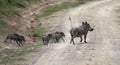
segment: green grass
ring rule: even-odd
[[[18,52],[14,51],[11,51],[8,50],[1,52],[1,54],[5,53],[3,54],[10,54],[4,58],[0,60],[0,64],[2,64],[13,63],[18,61],[20,62],[21,61],[25,61],[26,59],[22,57],[21,57],[18,55],[15,54]],[[22,52],[21,50],[19,53]]]
[[[41,27],[41,26],[37,26],[33,29],[34,33],[33,31],[33,36],[38,37],[42,37],[44,32],[44,28]]]
[[[19,58],[11,57],[8,57],[4,58],[1,62],[0,60],[0,64],[2,64],[13,63],[19,61],[20,62],[21,61],[25,61],[25,59],[23,58]]]
[[[7,32],[6,31],[7,23],[6,23],[2,20],[0,20],[0,34]]]
[[[61,10],[70,8],[75,7],[76,7],[81,4],[84,4],[90,1],[94,1],[92,0],[79,0],[76,2],[67,2],[57,6],[51,7],[50,7],[41,15],[39,16],[41,17],[45,17],[50,15]]]
[[[2,20],[0,20],[0,28],[2,28],[6,27],[7,24]]]
[[[62,5],[60,5],[48,8],[40,17],[43,17],[48,16],[52,14],[61,10],[69,8],[78,6],[78,3],[71,3],[65,2],[67,3],[63,3]]]
[[[26,55],[32,52],[37,52],[38,50],[38,48],[40,48],[42,44],[40,43],[42,42],[39,42],[35,43],[31,45],[28,47],[24,48],[20,50],[15,51],[11,50],[13,51],[7,50],[0,53],[1,54],[10,54],[4,58],[0,60],[0,64],[7,64],[12,63],[13,64],[17,62],[24,61],[25,61],[27,60],[23,57]]]
[[[3,35],[7,31],[7,24],[3,21],[4,20],[3,17],[8,17],[11,18],[11,17],[20,16],[19,12],[18,11],[16,11],[16,8],[25,8],[26,5],[26,3],[25,3],[26,0],[24,1],[24,0],[0,0],[0,35]],[[3,19],[3,20],[2,19]]]
[[[91,1],[96,1],[94,0],[77,0],[79,4],[84,4]]]
[[[20,8],[25,8],[25,1],[23,0],[0,0],[0,17],[5,16],[10,17],[17,16],[15,15],[19,16],[19,14],[15,9],[17,8],[15,7]]]

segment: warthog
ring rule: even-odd
[[[50,34],[42,36],[42,40],[44,45],[48,45],[49,42],[52,37],[52,36],[53,35]]]
[[[65,36],[66,35],[62,32],[54,32],[56,33],[51,33],[43,36],[42,39],[44,45],[48,45],[49,41],[51,40],[56,43],[58,42],[58,44],[61,38],[64,42],[63,36],[64,38]]]
[[[4,42],[7,42],[7,40],[10,40],[11,43],[12,40],[15,41],[19,46],[23,46],[23,42],[22,44],[23,40],[25,43],[25,39],[24,36],[16,34],[9,34],[6,38]]]
[[[62,32],[54,32],[56,33],[52,33],[52,38],[55,43],[59,43],[60,39],[64,41],[63,37],[65,37],[65,34]]]
[[[82,42],[83,38],[82,40],[82,36],[84,36],[84,42],[87,43],[86,40],[86,36],[87,38],[88,31],[93,31],[95,29],[91,28],[90,24],[86,22],[82,22],[82,25],[80,27],[72,28],[70,31],[71,36],[71,40],[70,43],[74,42],[72,43],[75,44],[74,39],[74,38],[79,37],[80,37],[81,40],[79,41]]]

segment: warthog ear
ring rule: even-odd
[[[82,22],[82,26],[83,25],[86,23]]]
[[[87,24],[87,21],[85,21],[85,24]]]
[[[48,34],[48,36],[53,36],[50,34]]]
[[[58,31],[54,33],[60,33]]]

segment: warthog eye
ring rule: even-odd
[[[93,31],[94,29],[93,28],[89,31]]]

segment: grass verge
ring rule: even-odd
[[[92,0],[79,0],[76,2],[66,2],[60,5],[59,5],[53,7],[49,7],[42,15],[39,16],[41,17],[45,17],[50,15],[61,10],[70,8],[75,7],[76,7],[81,4],[84,4],[90,1],[94,1]]]
[[[21,0],[0,0],[0,17],[5,16],[10,17],[15,16],[17,16],[15,15],[20,16],[18,12],[15,10],[17,8],[15,7],[20,8],[25,8],[25,1]]]
[[[26,47],[20,50],[16,50],[12,51],[14,50],[9,51],[11,50],[6,50],[0,53],[2,56],[2,54],[7,55],[7,56],[0,60],[0,65],[5,64],[13,64],[17,62],[24,61],[25,61],[27,60],[23,57],[26,55],[32,52],[37,52],[38,50],[38,48],[40,48],[42,44],[40,43],[42,42],[37,42],[39,43],[35,43],[31,45],[28,47]]]
[[[12,18],[10,17],[20,16],[19,12],[15,9],[20,8],[25,8],[26,4],[24,0],[0,0],[0,35],[3,35],[7,30],[7,25],[3,20],[4,18],[2,17],[7,17]]]
[[[40,26],[36,26],[33,30],[33,36],[36,37],[42,37],[44,33],[44,28],[43,28]]]
[[[64,3],[61,5],[56,6],[48,8],[40,17],[43,17],[48,16],[58,11],[69,8],[77,6],[79,3],[71,3],[65,2],[67,3]]]
[[[6,21],[0,20],[0,35],[3,35],[1,34],[6,32],[7,23],[4,22]]]

